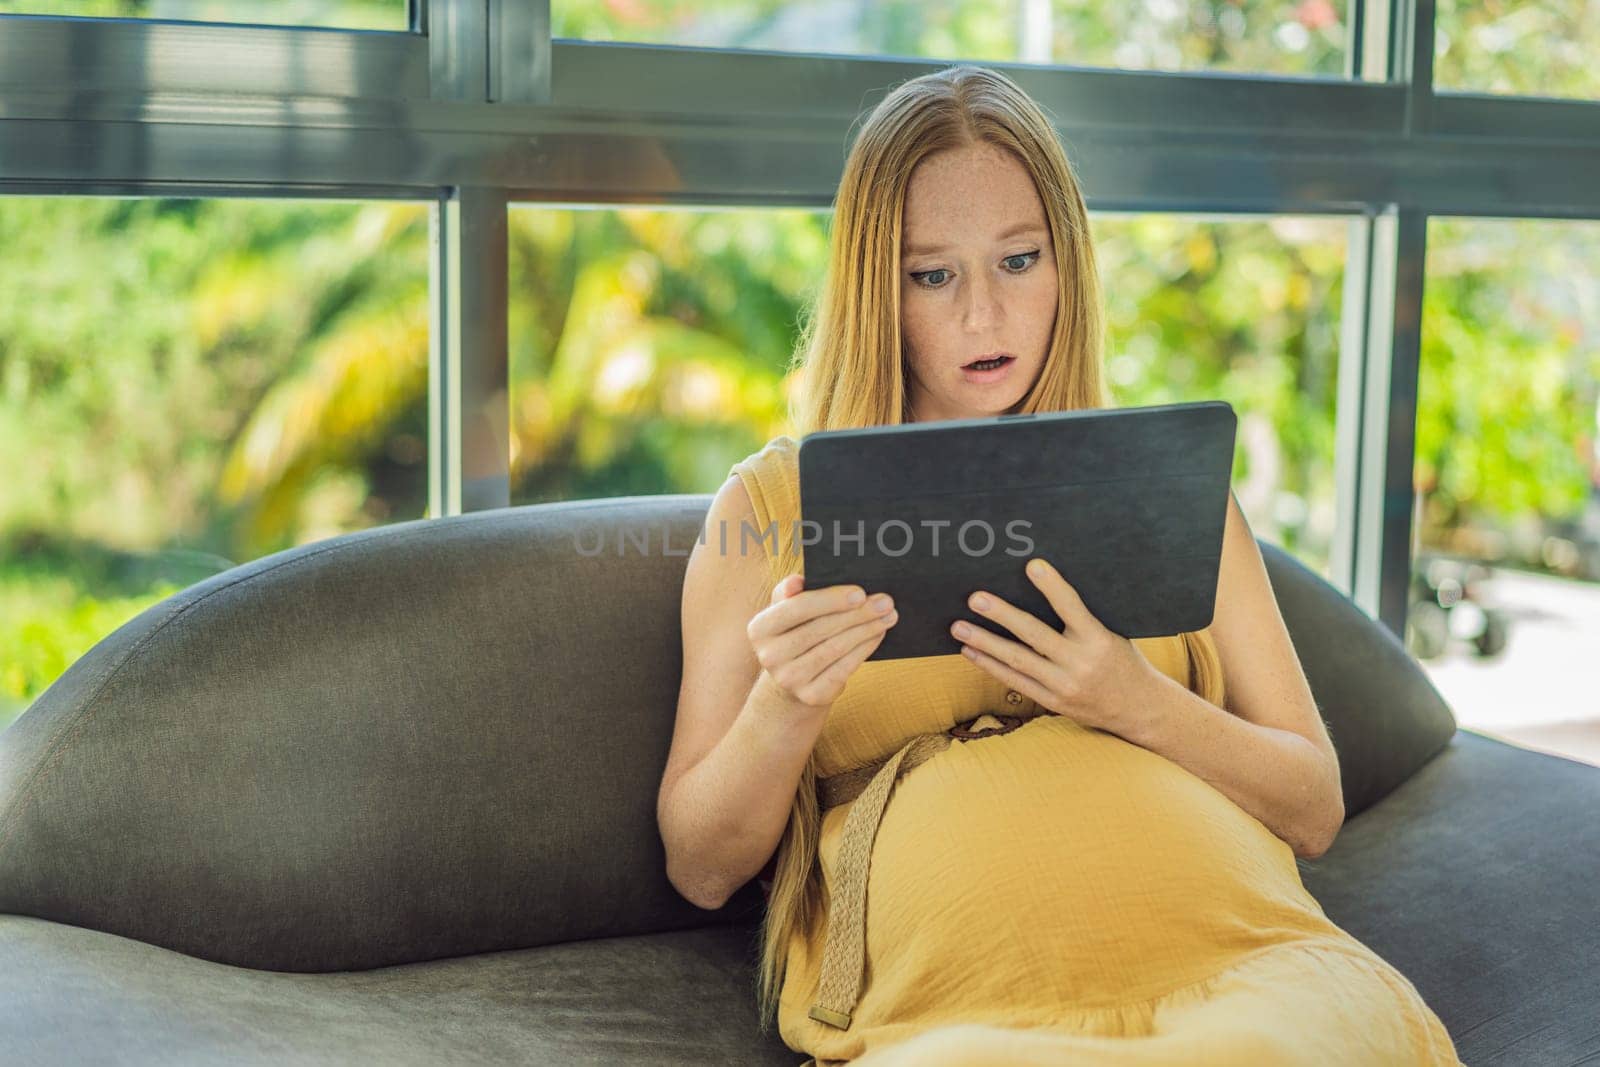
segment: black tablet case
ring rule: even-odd
[[[958,617],[1010,639],[1016,636],[970,610],[966,597],[985,588],[1060,630],[1064,625],[1023,569],[1037,555],[1056,566],[1106,628],[1128,638],[1163,636],[1206,627],[1212,620],[1237,428],[1236,414],[1224,400],[1192,403],[998,416],[817,432],[804,436],[799,447],[802,564],[807,589],[851,583],[893,596],[900,617],[868,659],[881,660],[960,653],[948,626]],[[957,538],[961,526],[976,521],[989,525],[968,527],[964,543]]]

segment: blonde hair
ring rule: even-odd
[[[958,65],[906,81],[889,93],[866,118],[848,154],[833,207],[828,269],[791,364],[790,422],[796,439],[810,432],[902,423],[906,412],[906,384],[900,332],[900,251],[906,191],[915,166],[931,153],[987,142],[1008,151],[1026,167],[1041,198],[1051,234],[1060,292],[1054,327],[1041,373],[1017,410],[1024,413],[1113,406],[1104,377],[1104,311],[1086,207],[1072,167],[1045,111],[1006,75],[981,67]],[[792,937],[818,919],[827,905],[816,857],[821,826],[814,753],[804,768],[778,851],[762,929],[757,995],[763,1031],[775,1020]],[[1189,688],[1215,703],[1222,703],[1222,667],[1208,633],[1183,634],[1191,666]]]

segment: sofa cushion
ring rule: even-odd
[[[1453,714],[1418,663],[1387,628],[1371,618],[1337,589],[1278,546],[1258,540],[1270,583],[1311,689],[1339,758],[1347,819],[1361,812],[1405,781],[1445,745],[1457,728]]]
[[[207,962],[124,938],[31,918],[0,916],[0,1058],[9,1063],[419,1064],[726,1065],[796,1065],[804,1058],[756,1027],[750,931],[724,924],[694,930],[595,940],[349,973],[297,974],[251,970]]]
[[[684,565],[711,498],[680,495],[546,504],[394,525],[302,546],[219,573],[150,608],[84,654],[0,738],[0,910],[102,930],[220,962],[295,972],[352,969],[580,939],[677,929],[720,920],[684,900],[667,881],[654,804],[672,732],[681,658],[679,607]]]
[[[1462,729],[1440,754],[1371,810],[1347,822],[1331,849],[1317,860],[1301,862],[1303,880],[1331,920],[1368,945],[1408,977],[1452,1033],[1462,1061],[1477,1067],[1563,1067],[1600,1060],[1600,930],[1595,895],[1600,873],[1600,768],[1524,749]]]

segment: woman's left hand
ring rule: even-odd
[[[1083,725],[1117,733],[1128,727],[1145,704],[1154,669],[1129,640],[1105,628],[1060,573],[1042,559],[1035,558],[1024,570],[1065,624],[1061,631],[990,592],[979,590],[969,597],[969,606],[980,615],[1004,627],[1021,640],[1012,640],[958,620],[952,624],[951,633],[963,643],[962,654],[1005,684],[1037,702],[1042,709],[1071,717]]]

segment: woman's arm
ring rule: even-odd
[[[718,909],[775,851],[787,824],[798,783],[822,725],[823,713],[795,707],[789,696],[771,685],[747,634],[770,573],[763,550],[720,553],[710,539],[694,545],[686,567],[680,615],[683,650],[683,669],[672,741],[657,797],[657,820],[665,851],[668,879],[688,901],[706,909]],[[706,527],[739,529],[756,521],[752,503],[739,478],[730,476],[711,502]]]
[[[1230,493],[1214,616],[1209,629],[1223,666],[1225,710],[1152,668],[1148,673],[1153,684],[1145,701],[1126,705],[1139,710],[1115,731],[1127,739],[1173,760],[1214,786],[1290,844],[1300,858],[1317,858],[1330,847],[1344,821],[1341,775],[1336,754],[1278,607],[1259,549],[1234,496]]]

